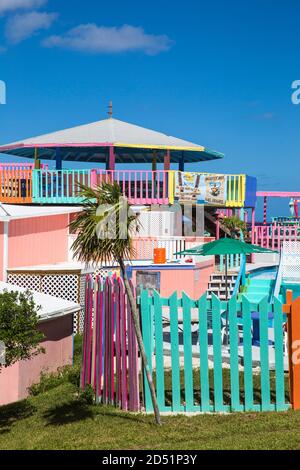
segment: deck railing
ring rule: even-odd
[[[0,171],[0,201],[6,203],[32,203],[32,171],[25,169],[20,170],[18,169],[12,170]]]
[[[33,175],[33,197],[32,202],[37,203],[57,203],[59,204],[78,203],[82,202],[82,198],[79,196],[80,184],[91,186],[91,172],[88,170],[63,170],[59,171],[53,170],[34,170]]]
[[[287,226],[285,227],[273,225],[264,225],[260,226],[254,226],[253,243],[256,245],[274,250],[280,250],[281,248],[282,242],[290,241],[292,242],[300,240],[300,227],[295,225],[296,226]]]
[[[34,164],[0,164],[1,187],[0,202],[25,203],[31,202],[47,204],[56,203],[71,204],[80,202],[78,182],[92,187],[104,181],[111,182],[115,181],[119,184],[123,194],[127,197],[130,203],[135,205],[162,204],[173,204],[175,195],[175,172],[160,170],[155,171],[139,170],[117,170],[113,171],[97,169],[93,170],[49,170],[46,165],[39,170],[34,169]],[[246,182],[245,175],[227,175],[227,195],[225,203],[226,207],[243,207],[245,200]],[[21,193],[27,195],[21,197]],[[15,190],[19,187],[23,189]]]
[[[120,185],[123,195],[127,197],[130,203],[135,204],[169,204],[169,190],[168,185],[169,173],[165,171],[145,171],[119,170],[113,171],[97,170],[95,175],[91,180],[97,184],[101,184],[101,182],[116,182]]]

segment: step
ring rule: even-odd
[[[269,295],[267,294],[265,294],[247,293],[242,294],[251,302],[256,303],[258,303],[263,299]]]
[[[264,286],[273,285],[271,284],[275,281],[271,279],[250,279],[250,281],[249,285],[252,286]]]
[[[250,285],[247,290],[247,292],[258,292],[256,293],[263,292],[270,292],[271,290],[271,286],[254,286]]]

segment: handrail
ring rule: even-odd
[[[274,300],[274,298],[278,298],[280,290],[282,280],[283,268],[283,254],[281,249],[280,255],[279,264],[275,282],[275,284],[272,296],[271,297],[272,303]]]
[[[246,257],[245,255],[241,255],[241,262],[240,269],[238,274],[232,296],[234,297],[237,296],[239,288],[241,284],[244,285],[245,281],[245,273],[246,261]]]

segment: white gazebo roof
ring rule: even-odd
[[[0,152],[30,158],[34,157],[34,149],[39,148],[39,158],[54,159],[56,148],[61,148],[63,160],[92,161],[102,161],[104,157],[107,158],[107,147],[114,146],[116,150],[116,161],[122,163],[134,161],[149,161],[149,151],[157,150],[159,158],[159,152],[170,150],[172,161],[178,161],[184,151],[185,161],[193,161],[210,160],[224,157],[220,153],[212,151],[200,145],[152,130],[112,118],[103,120],[27,139],[0,146]]]

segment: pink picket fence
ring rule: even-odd
[[[138,348],[130,309],[122,279],[116,277],[103,279],[99,276],[95,281],[88,275],[86,285],[83,357],[81,376],[81,386],[83,390],[88,384],[93,386],[97,402],[114,405],[123,410],[139,411],[140,407],[139,386],[139,371]]]
[[[120,185],[122,192],[128,199],[131,204],[168,204],[169,200],[168,191],[168,172],[163,170],[155,171],[137,171],[117,170],[113,171],[99,170],[92,170],[92,183],[99,185],[104,181],[110,183],[114,181]]]
[[[259,246],[275,250],[280,250],[281,248],[282,242],[291,241],[300,241],[300,227],[296,225],[294,226],[288,226],[286,227],[274,225],[262,225],[260,226],[255,226],[252,235],[252,243]]]

